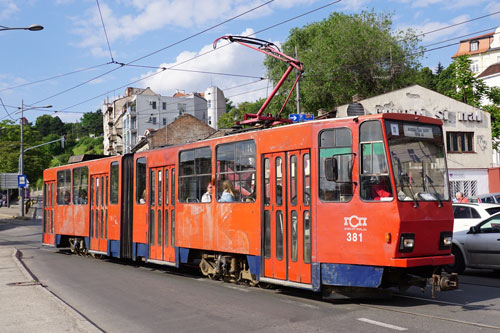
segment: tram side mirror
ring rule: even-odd
[[[332,157],[328,158],[326,158],[324,162],[325,178],[329,181],[337,181],[338,179],[338,163],[336,158]]]

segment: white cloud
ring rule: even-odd
[[[452,37],[465,34],[468,32],[466,25],[460,25],[449,27],[450,26],[470,19],[469,15],[462,15],[456,17],[449,22],[441,22],[431,21],[427,20],[418,25],[406,26],[398,27],[398,29],[404,29],[411,28],[415,30],[417,34],[426,33],[426,35],[422,36],[424,42],[438,41],[443,39],[446,37]]]
[[[236,43],[228,44],[222,40],[215,51],[174,68],[191,70],[263,77],[266,72],[263,64],[264,54],[257,52]],[[171,97],[176,90],[204,92],[209,87],[215,85],[222,89],[234,87],[246,83],[258,80],[254,78],[244,78],[240,77],[203,74],[179,71],[168,70],[142,81],[143,87],[150,87],[154,92]],[[258,91],[250,92],[259,88],[265,87],[267,80],[257,83],[226,91],[225,96],[234,96],[231,100],[237,104],[243,101],[252,101],[267,96],[267,91],[263,89]],[[198,52],[184,51],[177,56],[175,63],[163,63],[158,67],[171,67],[176,64],[188,60],[212,50],[212,44],[203,46]],[[248,29],[241,34],[244,35],[252,34],[254,30]],[[142,79],[156,72],[151,71],[141,76]]]
[[[202,27],[220,22],[245,12],[265,3],[267,0],[257,0],[250,2],[242,0],[206,0],[202,1],[192,0],[122,0],[117,2],[119,8],[115,9],[111,8],[109,4],[100,3],[100,7],[108,37],[111,43],[118,40],[130,40],[138,37],[146,33],[170,26],[185,28]],[[74,33],[82,37],[79,41],[74,44],[80,47],[94,49],[98,47],[106,50],[105,40],[100,15],[95,5],[78,17],[73,17]],[[319,0],[277,0],[277,1],[244,15],[240,19],[251,19],[260,18],[271,15],[275,9],[286,8],[302,5],[308,5]],[[101,52],[93,52],[95,56]]]
[[[490,13],[492,13],[500,11],[500,2],[490,2],[486,7],[487,11]]]
[[[0,0],[0,19],[5,19],[9,18],[15,13],[19,11],[19,9],[13,0]]]
[[[349,11],[358,11],[362,9],[368,5],[371,1],[372,0],[354,0],[350,1],[344,1],[338,4],[341,5],[342,5],[344,10]]]
[[[469,7],[478,7],[481,3],[485,3],[489,0],[457,0],[453,1],[445,0],[421,0],[417,1],[407,0],[391,0],[399,3],[410,4],[414,8],[424,8],[432,6],[438,7],[446,9],[453,9]]]

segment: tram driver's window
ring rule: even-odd
[[[360,124],[360,150],[361,154],[360,163],[360,195],[363,200],[376,201],[389,201],[393,200],[393,195],[383,137],[381,125],[380,121],[368,121]]]
[[[146,167],[146,158],[142,157],[143,158],[138,158],[136,162],[136,203],[141,204],[145,204],[146,202],[146,178],[147,174]]]
[[[335,202],[346,202],[351,200],[353,193],[353,183],[345,180],[352,179],[352,134],[349,128],[337,128],[322,131],[319,136],[320,151],[319,172],[319,196],[322,201]],[[325,159],[334,157],[338,163],[338,181],[333,181],[327,180],[325,172]]]

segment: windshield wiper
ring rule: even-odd
[[[438,203],[438,207],[442,207],[443,205],[441,199],[439,198],[439,194],[436,189],[433,183],[434,183],[431,177],[426,174],[425,173],[425,178],[430,184],[433,190],[433,194],[436,199],[437,199]]]
[[[413,190],[413,188],[409,180],[407,181],[406,179],[408,178],[408,174],[404,173],[400,173],[400,178],[403,188],[404,188],[407,186],[409,190],[411,195],[414,202],[414,208],[418,208],[419,206],[418,201],[416,198],[415,193]]]

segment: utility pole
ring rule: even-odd
[[[23,117],[24,107],[24,102],[22,99],[21,108],[20,130],[20,150],[19,171],[19,175],[23,175],[24,171],[23,169],[24,157],[24,140],[23,129],[24,121]],[[24,218],[24,189],[23,187],[19,187],[19,194],[20,198],[19,201],[20,216]]]
[[[296,103],[297,113],[299,114],[301,113],[300,106],[300,80],[297,81],[296,90]],[[295,46],[295,57],[298,61],[298,53],[297,46]],[[296,76],[297,78],[300,76],[300,72],[297,70],[296,71]]]

